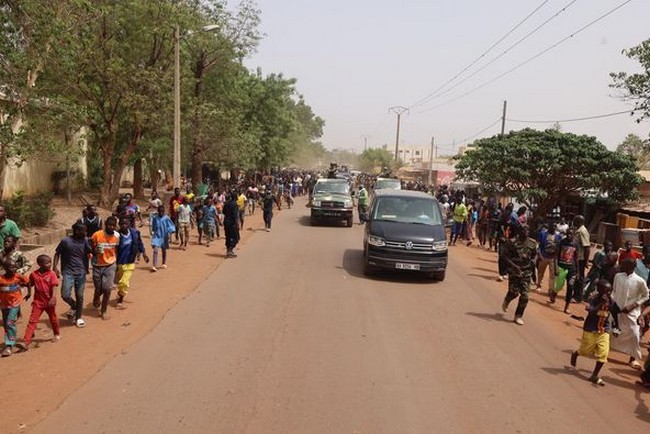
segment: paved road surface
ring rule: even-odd
[[[634,388],[627,366],[610,363],[605,369],[606,388],[599,389],[584,380],[593,361],[581,360],[581,372],[566,369],[569,350],[576,346],[580,331],[576,325],[549,318],[548,308],[532,302],[523,328],[497,314],[504,288],[492,280],[490,255],[468,247],[454,247],[445,283],[386,276],[369,280],[362,275],[361,256],[362,227],[309,227],[304,206],[299,206],[277,217],[272,234],[258,232],[233,261],[229,260],[193,294],[172,310],[152,333],[107,365],[33,431],[37,432],[112,433],[212,432],[227,433],[412,433],[453,432],[648,432],[648,397]],[[169,270],[169,284],[183,277],[182,270]]]

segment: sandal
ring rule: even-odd
[[[629,363],[629,364],[633,369],[638,370],[642,370],[642,367],[640,363],[635,360],[634,360]]]
[[[590,377],[589,380],[590,381],[596,385],[599,386],[605,386],[606,383],[600,378],[598,377]]]

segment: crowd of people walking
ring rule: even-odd
[[[650,325],[650,306],[648,286],[650,282],[650,247],[637,251],[628,240],[617,252],[610,241],[606,241],[601,248],[592,254],[592,245],[583,215],[576,215],[569,223],[559,214],[540,222],[532,229],[529,224],[529,210],[524,206],[517,208],[511,203],[503,206],[495,200],[471,200],[461,191],[453,193],[442,191],[437,194],[444,214],[453,221],[449,241],[451,247],[463,242],[468,246],[473,244],[495,253],[497,257],[496,281],[507,281],[507,290],[501,306],[503,313],[508,312],[511,303],[517,300],[513,321],[519,325],[524,325],[524,316],[532,285],[537,293],[543,293],[545,277],[546,283],[547,304],[553,305],[558,301],[560,293],[565,289],[562,311],[573,319],[583,322],[583,333],[580,347],[572,353],[570,364],[575,367],[579,356],[591,356],[597,360],[590,381],[602,387],[605,383],[599,373],[608,357],[611,348],[627,355],[632,368],[642,371],[638,384],[650,389],[650,356],[643,365],[642,340]]]
[[[175,244],[180,252],[190,249],[190,238],[196,230],[197,245],[209,248],[212,243],[223,238],[226,258],[237,258],[236,250],[247,216],[253,216],[257,208],[262,210],[265,232],[271,232],[274,209],[280,210],[283,205],[290,207],[295,196],[304,194],[311,175],[300,173],[285,173],[281,176],[262,179],[260,184],[250,179],[219,190],[208,189],[201,194],[188,186],[183,193],[177,187],[165,201],[154,189],[144,212],[130,194],[122,195],[116,208],[103,219],[93,204],[83,208],[80,218],[71,224],[71,233],[56,245],[54,257],[43,254],[36,258],[37,268],[32,271],[32,264],[17,247],[21,234],[17,224],[5,216],[4,208],[0,205],[0,245],[5,247],[0,253],[0,263],[5,273],[0,275],[0,306],[2,310],[4,330],[4,346],[0,355],[7,357],[18,351],[28,351],[32,345],[35,330],[42,314],[47,313],[53,333],[53,343],[61,339],[59,319],[56,312],[57,288],[60,287],[61,298],[69,307],[63,316],[79,329],[87,326],[83,315],[87,313],[86,280],[91,277],[94,290],[91,305],[103,320],[110,319],[109,306],[124,310],[136,264],[142,261],[149,264],[151,273],[168,268],[169,248]],[[17,321],[22,315],[21,305],[32,299],[32,310],[22,339],[18,338]],[[140,230],[148,230],[149,246],[145,246],[145,238]],[[150,246],[152,253],[151,259],[147,253]]]

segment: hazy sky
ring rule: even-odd
[[[262,13],[262,30],[265,34],[257,53],[246,62],[250,68],[260,66],[265,73],[280,72],[298,80],[298,89],[317,114],[326,120],[323,142],[327,148],[363,149],[363,135],[370,135],[368,146],[388,145],[394,149],[396,116],[387,114],[390,106],[410,106],[437,89],[476,59],[544,1],[537,0],[257,0]],[[451,152],[451,144],[459,145],[500,118],[503,100],[508,100],[508,118],[520,120],[544,120],[569,119],[626,110],[630,105],[621,101],[616,90],[609,88],[609,73],[615,71],[638,71],[640,66],[621,54],[621,50],[635,45],[650,37],[650,0],[634,0],[586,30],[508,75],[468,95],[437,107],[489,81],[559,41],[619,5],[625,0],[548,0],[535,14],[471,68],[439,93],[458,83],[457,87],[402,116],[401,146],[426,146],[434,135],[442,153]],[[638,125],[627,114],[598,120],[562,123],[562,131],[594,135],[612,149],[631,131],[647,138],[650,129],[650,120]],[[571,2],[569,7],[534,34],[467,81],[462,80],[507,49]],[[513,130],[531,126],[542,129],[553,126],[507,122],[506,129]],[[490,136],[499,132],[500,122],[480,135]]]

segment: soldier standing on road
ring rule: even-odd
[[[361,184],[358,193],[358,212],[360,220],[360,224],[363,223],[361,216],[368,213],[369,199],[368,193],[363,184]]]
[[[503,258],[507,265],[508,269],[508,291],[503,302],[502,307],[503,312],[507,312],[509,303],[516,298],[519,297],[517,308],[515,312],[514,322],[519,325],[523,325],[524,323],[522,318],[526,307],[528,303],[531,280],[534,271],[537,248],[535,241],[529,238],[529,230],[527,225],[520,225],[515,228],[516,236],[514,241],[506,240],[503,246]]]
[[[233,258],[237,256],[234,252],[234,250],[239,240],[239,216],[240,218],[239,208],[237,204],[237,196],[236,192],[231,192],[227,197],[226,202],[223,208],[224,219],[225,241],[227,252],[227,258]]]

